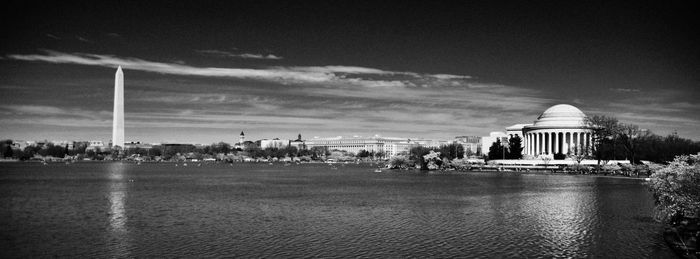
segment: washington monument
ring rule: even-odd
[[[122,148],[124,147],[124,98],[123,93],[124,89],[124,79],[122,70],[120,65],[116,71],[115,80],[114,109],[113,112],[113,123],[112,146],[114,147],[118,146]]]

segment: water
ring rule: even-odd
[[[321,164],[294,165],[290,166],[261,164],[191,164],[186,167],[168,164],[86,163],[69,164],[3,163],[0,169],[0,257],[194,257],[471,257],[574,257],[661,258],[674,256],[661,239],[662,226],[652,220],[654,201],[641,180],[582,176],[499,173],[472,173],[445,175],[400,172],[374,173],[371,166],[357,165],[339,166],[337,170]]]

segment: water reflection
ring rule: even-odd
[[[595,223],[597,201],[594,194],[595,187],[592,183],[593,179],[590,178],[586,179],[580,179],[576,186],[561,186],[548,190],[546,194],[541,196],[536,196],[535,200],[531,203],[531,209],[535,214],[536,221],[541,233],[548,243],[543,245],[549,248],[553,255],[560,256],[566,256],[585,255],[585,250],[580,245],[589,243],[592,236],[590,230]]]
[[[5,238],[0,239],[0,258],[29,258],[50,255],[66,257],[110,258],[135,257],[151,258],[174,257],[241,257],[270,258],[320,257],[535,258],[582,257],[621,258],[669,258],[674,256],[662,239],[663,227],[650,219],[654,210],[653,198],[639,180],[581,176],[493,173],[474,173],[451,175],[436,175],[396,172],[377,174],[368,166],[346,166],[330,174],[325,166],[312,164],[284,167],[279,171],[270,170],[271,166],[245,164],[211,165],[174,170],[172,164],[151,164],[138,166],[126,163],[85,163],[68,166],[0,163],[0,216],[0,227]]]
[[[108,199],[110,203],[109,216],[109,222],[111,237],[110,247],[115,256],[126,256],[128,253],[127,247],[129,246],[127,223],[128,218],[126,212],[125,202],[127,197],[127,190],[126,169],[127,165],[120,163],[112,163],[109,165],[108,176]]]
[[[126,224],[127,218],[125,214],[124,202],[126,195],[125,191],[114,191],[110,193],[109,199],[111,204],[110,209],[110,223],[113,232],[126,232]]]

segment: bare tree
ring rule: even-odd
[[[619,131],[620,131],[620,135],[619,139],[626,151],[629,156],[631,163],[634,164],[636,160],[636,148],[639,141],[646,138],[651,134],[648,130],[640,129],[637,125],[629,124],[620,124]]]
[[[599,173],[601,165],[601,161],[603,158],[603,146],[612,143],[612,148],[613,158],[615,153],[614,144],[616,142],[619,135],[619,123],[617,119],[613,117],[604,115],[596,115],[592,117],[586,117],[585,124],[593,130],[592,139],[593,144],[591,150],[598,161],[596,168],[596,173]]]
[[[543,162],[545,166],[545,170],[547,170],[550,163],[552,159],[551,157],[547,156],[542,156],[541,159]]]
[[[578,151],[570,149],[568,153],[570,154],[569,157],[574,160],[580,165],[580,163],[584,160],[589,157],[588,152],[590,148],[589,147],[585,147],[585,149],[578,149]]]

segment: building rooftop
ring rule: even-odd
[[[586,116],[582,111],[575,107],[571,105],[565,104],[559,104],[551,107],[544,111],[534,122],[535,123],[531,126],[535,128],[544,127],[581,127],[585,126],[585,122]]]
[[[521,130],[525,127],[527,126],[531,126],[533,124],[514,124],[514,125],[507,127],[506,126],[506,130]]]

